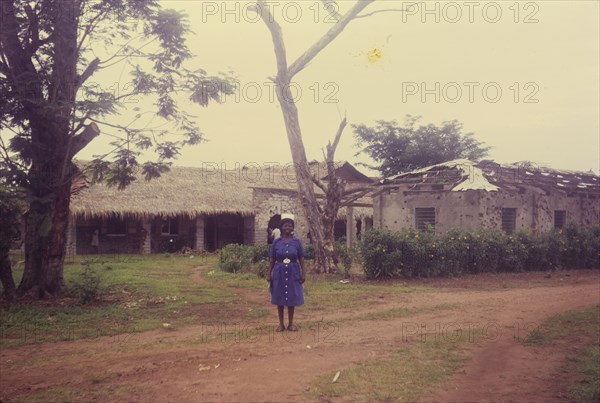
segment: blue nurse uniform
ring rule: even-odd
[[[287,240],[282,236],[273,242],[270,249],[270,257],[275,258],[275,264],[272,272],[271,293],[271,303],[275,305],[284,306],[299,306],[304,304],[304,299],[303,286],[301,282],[302,272],[298,259],[304,256],[304,248],[300,240],[294,236]]]

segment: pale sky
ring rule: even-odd
[[[424,124],[456,119],[463,123],[465,132],[474,132],[477,139],[493,147],[488,157],[502,164],[525,160],[555,168],[600,172],[600,122],[599,1],[507,1],[409,2],[381,0],[369,6],[363,13],[384,9],[403,9],[407,11],[380,13],[351,22],[343,33],[293,79],[299,92],[298,105],[306,152],[309,159],[322,159],[322,146],[332,138],[343,115],[352,123],[374,124],[375,120],[403,120],[406,114],[421,115]],[[211,73],[233,70],[241,82],[238,96],[228,96],[222,103],[203,108],[190,104],[185,108],[198,117],[199,125],[209,142],[185,149],[175,165],[202,166],[203,162],[223,164],[229,169],[238,164],[274,162],[287,163],[291,158],[281,111],[267,79],[277,73],[270,32],[245,1],[164,1],[163,7],[186,11],[195,35],[189,39],[189,47],[197,56],[187,67],[204,69]],[[328,15],[318,0],[286,1],[270,1],[275,18],[282,24],[289,65],[329,29]],[[348,126],[336,154],[338,160],[368,161],[366,156],[356,157],[352,130]],[[106,140],[97,139],[77,157],[86,158],[107,151]],[[129,78],[122,70],[99,78],[109,85],[126,86]],[[345,12],[355,1],[339,1],[339,12]]]

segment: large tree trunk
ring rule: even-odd
[[[8,253],[8,250],[4,251],[0,251],[0,281],[4,289],[4,299],[10,302],[16,298],[16,292],[15,283],[12,274],[12,269],[11,264]]]
[[[278,89],[277,93],[279,102],[282,108],[288,139],[292,153],[292,157],[296,172],[296,177],[301,204],[309,225],[315,252],[315,270],[319,273],[322,269],[326,272],[334,271],[335,266],[333,255],[334,251],[331,239],[326,240],[325,233],[321,219],[321,215],[317,202],[312,179],[302,139],[298,116],[298,111],[294,102],[294,98],[290,90],[290,80],[280,72],[277,81]]]
[[[39,298],[58,295],[64,287],[63,266],[66,249],[66,240],[70,200],[71,177],[69,172],[65,173],[61,166],[45,163],[43,177],[49,186],[35,186],[39,192],[30,195],[31,199],[27,216],[27,225],[25,239],[25,268],[22,280],[18,289],[18,296],[29,294]],[[38,174],[42,175],[38,168]]]
[[[71,117],[74,107],[76,86],[78,82],[77,67],[78,48],[77,50],[78,20],[81,10],[81,0],[65,2],[57,2],[53,35],[54,53],[51,79],[46,100],[28,107],[32,141],[32,165],[29,172],[29,184],[28,188],[30,204],[27,219],[25,246],[26,262],[23,277],[18,289],[18,295],[31,294],[39,297],[59,295],[64,285],[63,273],[72,179],[72,158],[85,142],[78,143],[79,137],[72,137]]]

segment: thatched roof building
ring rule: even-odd
[[[150,234],[150,245],[146,245],[146,249],[157,250],[152,244],[157,244],[163,235],[173,236],[182,234],[165,233],[163,227],[166,220],[178,217],[177,229],[180,233],[183,227],[188,237],[183,245],[198,249],[214,249],[233,241],[248,243],[262,242],[263,233],[272,222],[271,218],[282,213],[293,213],[300,218],[297,223],[304,236],[307,231],[297,196],[297,183],[293,164],[284,165],[255,163],[235,166],[220,165],[212,163],[201,167],[173,167],[158,178],[147,181],[140,177],[123,190],[103,184],[88,185],[72,197],[71,210],[75,222],[87,233],[94,227],[100,227],[103,234],[110,235],[111,227],[119,226],[128,235],[144,232]],[[371,180],[346,162],[336,163],[337,174],[351,186],[370,186]],[[354,203],[352,215],[360,220],[372,218],[371,197],[364,197]],[[327,171],[324,165],[314,163],[309,166],[318,178],[325,179]],[[343,207],[339,213],[339,219],[345,219],[347,212]],[[136,244],[128,246],[130,250],[135,251],[139,243],[148,241],[138,240]],[[111,220],[123,221],[127,224],[105,224]],[[81,241],[86,243],[87,234]],[[77,233],[71,237],[77,239]]]
[[[204,168],[175,167],[158,178],[147,181],[140,175],[137,179],[123,190],[119,190],[115,187],[110,187],[103,183],[90,186],[71,199],[71,212],[77,216],[88,217],[101,216],[105,217],[114,215],[144,218],[156,216],[173,216],[184,215],[192,219],[201,214],[238,213],[245,216],[254,214],[251,183],[246,177],[231,173],[213,173]]]

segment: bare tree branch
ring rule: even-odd
[[[358,15],[355,17],[356,19],[361,18],[365,18],[379,13],[390,12],[404,12],[407,10],[403,9],[384,9],[382,10],[377,10],[369,13]]]
[[[268,8],[263,0],[257,0],[257,5],[259,8],[259,12],[263,20],[271,33],[272,38],[275,49],[275,52],[278,70],[278,77],[282,78],[281,74],[287,74],[287,67],[286,52],[281,27],[276,21],[270,11],[269,6]]]
[[[333,144],[329,143],[328,142],[327,149],[327,157],[326,159],[329,163],[329,161],[334,162],[333,160],[335,152],[339,143],[340,139],[344,129],[347,124],[347,120],[345,116],[342,121],[341,121],[336,134],[334,140]]]
[[[289,68],[288,73],[290,79],[307,65],[315,56],[338,36],[345,28],[348,23],[370,4],[375,0],[359,0],[347,13],[343,15],[333,27],[319,40],[294,62],[292,64]]]
[[[69,137],[74,137],[77,132],[84,127],[85,120],[88,119],[92,112],[90,111],[89,111],[84,114],[84,116],[78,117],[74,115],[72,121],[72,127],[73,125],[74,127],[77,122],[77,126],[72,128],[69,133]]]
[[[348,189],[343,192],[343,195],[344,197],[353,195],[355,193],[365,192],[366,191],[367,193],[373,190],[371,185],[367,185],[367,186],[356,187],[354,188]]]
[[[75,91],[77,92],[83,83],[90,77],[95,73],[98,68],[100,62],[100,58],[95,58],[86,68],[82,74],[79,77],[77,82]]]
[[[78,135],[72,137],[71,144],[70,157],[69,159],[76,155],[80,151],[84,148],[96,137],[100,134],[100,130],[96,123],[92,122]]]
[[[323,182],[315,175],[313,174],[311,178],[314,184],[318,187],[324,192],[326,193],[327,192],[327,188]]]
[[[342,15],[336,10],[338,10],[338,6],[336,1],[334,0],[321,0],[324,9],[329,12],[329,15],[337,21],[339,21],[342,17]]]
[[[101,16],[102,17],[103,17],[108,13],[108,9],[105,10],[100,12],[95,16],[91,18],[89,24],[85,27],[84,32],[78,44],[77,48],[77,52],[79,53],[85,41],[90,34],[98,25],[102,20]]]
[[[340,207],[343,207],[348,206],[352,204],[357,200],[365,196],[373,191],[373,188],[369,187],[370,188],[354,189],[350,192],[351,191],[344,192],[344,196],[342,197],[346,198],[340,203]],[[355,194],[349,197],[349,195],[353,193],[357,193]]]
[[[91,117],[88,117],[88,119],[98,124],[106,125],[107,126],[121,130],[122,130],[126,132],[131,130],[126,126],[115,124],[109,123],[105,121],[101,121]]]
[[[111,56],[107,59],[100,62],[102,68],[106,68],[118,63],[134,54],[122,54],[121,51],[127,47],[130,43],[137,39],[141,38],[143,35],[141,34],[133,37],[122,46]],[[157,40],[154,38],[138,48],[135,49],[135,51],[139,51],[146,46],[147,46]],[[117,57],[117,56],[121,56],[121,60],[120,60],[115,63],[105,66],[105,64],[110,62],[113,59]]]

